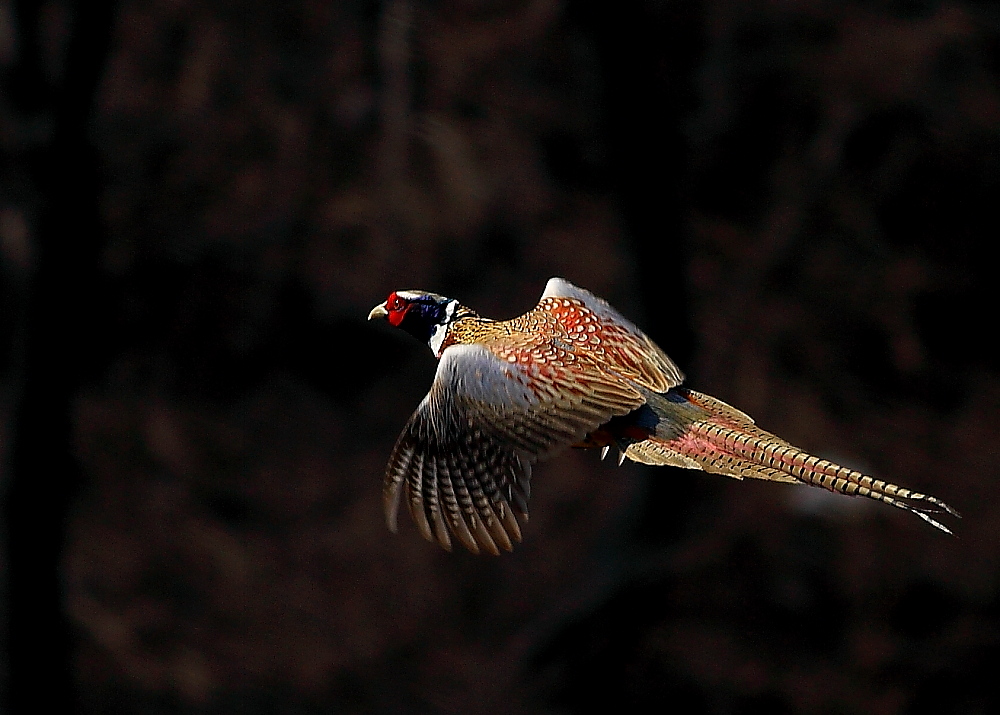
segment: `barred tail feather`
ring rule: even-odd
[[[757,427],[748,416],[709,396],[690,391],[684,394],[690,404],[700,408],[701,417],[681,426],[675,421],[679,414],[673,404],[652,400],[648,403],[663,421],[651,439],[630,446],[627,455],[640,462],[683,465],[692,462],[705,471],[740,478],[751,478],[807,484],[845,495],[866,497],[912,513],[936,528],[950,534],[952,530],[930,515],[945,513],[960,518],[958,512],[941,500],[859,472],[811,455]]]
[[[929,514],[946,513],[958,517],[958,513],[944,502],[932,496],[910,490],[808,454],[782,441],[768,439],[770,434],[756,428],[752,434],[706,422],[693,425],[693,433],[703,438],[713,449],[708,449],[703,467],[708,471],[731,473],[727,463],[731,455],[738,455],[751,463],[751,471],[760,474],[746,473],[745,468],[740,476],[773,479],[775,473],[789,476],[801,482],[846,495],[867,497],[910,512],[937,528],[950,534],[951,530]]]

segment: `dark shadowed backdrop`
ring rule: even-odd
[[[634,0],[612,3],[547,0],[208,0],[0,0],[0,457],[4,712],[155,713],[578,713],[607,700],[628,711],[728,714],[978,714],[1000,709],[994,663],[1000,655],[1000,407],[995,244],[1000,228],[1000,14],[990,2]],[[364,316],[393,289],[421,288],[456,297],[488,316],[506,319],[529,309],[554,274],[597,292],[637,321],[687,372],[690,384],[750,412],[762,426],[817,454],[945,499],[963,513],[954,539],[893,508],[785,485],[745,483],[678,469],[606,463],[577,451],[537,467],[525,543],[501,559],[445,552],[422,540],[407,519],[393,536],[381,517],[380,476],[396,435],[429,386],[436,365],[426,348]]]

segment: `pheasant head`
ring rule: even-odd
[[[436,357],[440,357],[442,346],[451,325],[459,315],[464,316],[472,314],[470,310],[461,306],[457,300],[425,291],[406,290],[391,292],[386,301],[372,309],[367,319],[386,319],[390,324],[404,330],[428,345]]]

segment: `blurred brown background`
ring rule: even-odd
[[[1000,656],[1000,488],[996,458],[1000,430],[995,243],[1000,225],[1000,12],[988,1],[811,2],[471,0],[0,1],[0,307],[0,411],[6,712],[157,713],[570,713],[591,711],[604,699],[629,712],[650,706],[680,713],[992,713],[1000,708],[992,663]],[[396,435],[430,384],[435,363],[423,345],[363,317],[394,288],[422,288],[456,297],[487,315],[505,319],[529,309],[553,274],[594,290],[634,318],[687,371],[691,385],[747,410],[763,426],[818,454],[943,498],[964,513],[953,539],[892,508],[782,485],[739,483],[688,471],[602,464],[593,453],[572,453],[537,468],[525,544],[500,559],[446,553],[421,540],[408,520],[395,537],[383,527],[380,475]]]

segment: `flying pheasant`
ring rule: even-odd
[[[526,521],[532,463],[568,446],[601,448],[603,459],[613,445],[620,451],[619,464],[626,458],[646,464],[677,466],[730,476],[814,485],[847,495],[867,497],[911,512],[942,531],[952,532],[929,514],[959,514],[937,498],[909,490],[810,455],[757,426],[749,416],[712,397],[681,386],[685,377],[667,355],[634,325],[603,300],[561,278],[551,278],[536,308],[510,321],[486,320],[454,299],[422,291],[396,291],[370,312],[369,319],[382,318],[427,344],[439,361],[432,387],[406,425],[393,450],[384,479],[384,503],[388,527],[395,532],[402,495],[422,535],[450,551],[453,537],[470,551],[496,554],[522,539],[515,511]]]

